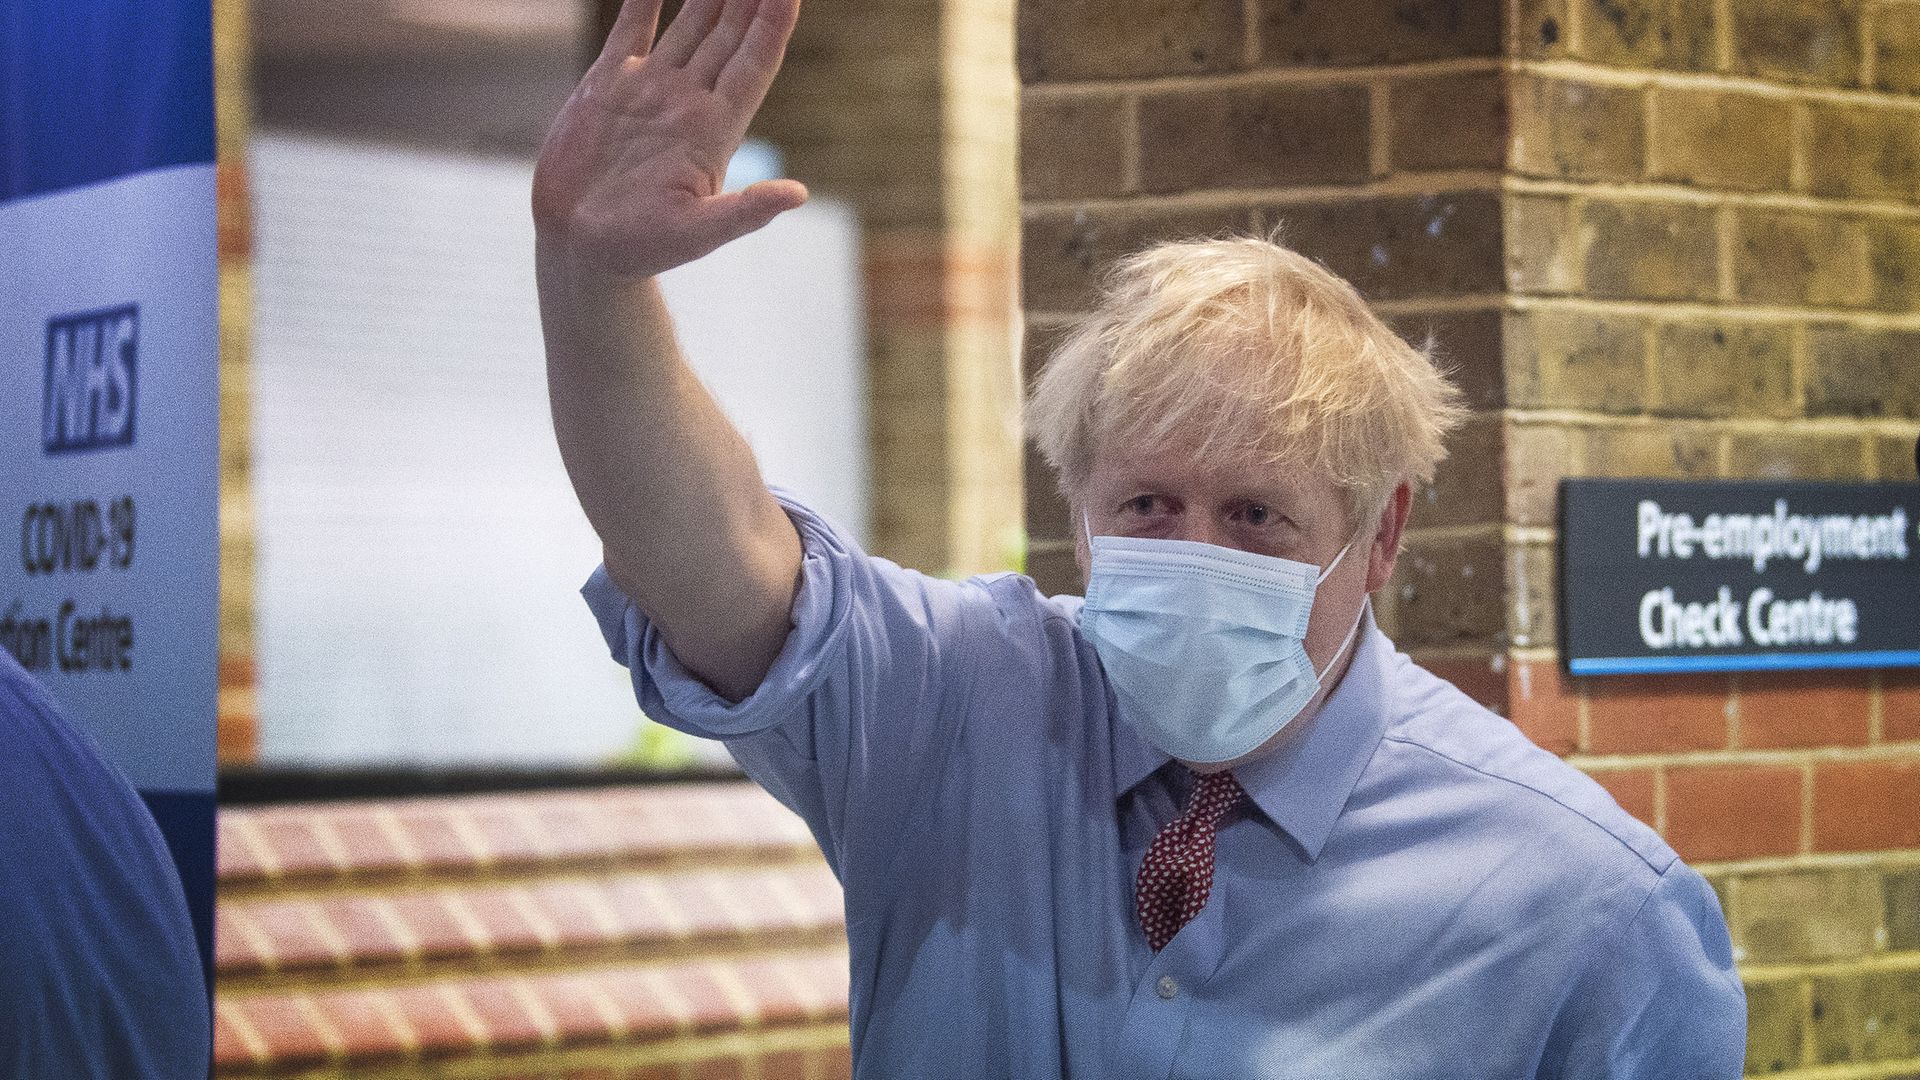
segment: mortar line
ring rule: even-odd
[[[1884,709],[1885,687],[1882,671],[1876,670],[1871,673],[1871,693],[1869,707],[1868,744],[1876,746],[1883,744],[1885,738],[1884,723]]]
[[[1242,7],[1243,15],[1242,31],[1243,35],[1242,60],[1245,66],[1251,69],[1258,67],[1261,61],[1261,0],[1244,0]]]
[[[1711,207],[1793,210],[1851,216],[1871,215],[1905,219],[1920,217],[1920,205],[1885,199],[1833,198],[1799,192],[1757,191],[1698,187],[1651,180],[1624,182],[1593,183],[1517,175],[1505,176],[1505,189],[1521,194],[1603,197],[1621,201],[1679,203]]]
[[[1716,286],[1719,299],[1724,303],[1734,302],[1736,298],[1734,234],[1736,230],[1734,212],[1730,207],[1722,206],[1715,211],[1716,272]]]
[[[1741,678],[1743,673],[1733,673],[1729,681],[1729,692],[1723,709],[1723,713],[1728,725],[1728,749],[1735,750],[1744,749],[1742,742],[1743,737],[1742,712],[1740,705],[1740,698],[1742,690]]]
[[[1852,105],[1870,104],[1920,111],[1920,99],[1885,91],[1774,82],[1757,76],[1620,68],[1577,59],[1515,60],[1511,66],[1520,73],[1544,78],[1636,89],[1669,88],[1736,92],[1777,99],[1815,100]]]
[[[1810,110],[1804,101],[1795,101],[1789,111],[1789,186],[1794,193],[1807,193],[1811,189],[1810,153]]]
[[[1910,950],[1881,953],[1870,953],[1821,961],[1786,961],[1739,965],[1743,978],[1758,982],[1774,982],[1867,970],[1885,972],[1920,970],[1920,951]]]
[[[1800,816],[1799,853],[1804,854],[1811,853],[1814,849],[1814,787],[1813,764],[1809,762],[1801,765]]]
[[[1127,94],[1121,100],[1122,142],[1121,178],[1123,191],[1132,194],[1140,192],[1142,167],[1141,158],[1140,109],[1140,97],[1136,94]]]
[[[1668,793],[1667,772],[1664,766],[1656,766],[1653,770],[1654,821],[1653,825],[1657,833],[1663,837],[1667,836],[1668,822]],[[1586,698],[1583,694],[1583,706]],[[1583,714],[1588,711],[1583,707]]]
[[[1909,744],[1890,744],[1883,746],[1829,747],[1766,749],[1675,751],[1641,754],[1569,755],[1567,762],[1584,770],[1608,771],[1657,765],[1682,766],[1717,766],[1740,765],[1796,768],[1826,763],[1852,764],[1890,762],[1920,762],[1920,748]]]
[[[1396,64],[1379,64],[1338,67],[1277,66],[1239,72],[1164,75],[1144,77],[1027,84],[1022,93],[1040,98],[1071,98],[1122,93],[1160,93],[1288,87],[1363,86],[1381,77],[1410,79],[1455,74],[1477,74],[1507,70],[1510,63],[1495,57],[1465,57]],[[1258,49],[1257,34],[1250,48]]]
[[[1368,149],[1370,178],[1376,181],[1392,175],[1391,162],[1390,79],[1379,79],[1368,84],[1368,114],[1369,130]]]
[[[1569,409],[1537,408],[1511,408],[1504,419],[1511,425],[1567,426],[1585,429],[1640,430],[1682,427],[1737,434],[1779,433],[1783,422],[1777,419],[1756,416],[1679,418],[1660,416],[1592,413]],[[1894,418],[1804,417],[1790,421],[1794,434],[1864,437],[1883,436],[1905,439],[1920,433],[1920,423]],[[1583,467],[1569,470],[1568,476],[1587,476]]]
[[[1896,849],[1870,852],[1819,852],[1790,856],[1772,856],[1742,860],[1695,863],[1697,869],[1725,875],[1754,874],[1828,869],[1868,869],[1876,867],[1899,870],[1920,866],[1920,849]]]
[[[1790,401],[1795,416],[1804,416],[1806,412],[1806,385],[1808,370],[1810,345],[1807,324],[1802,320],[1796,320],[1789,325],[1789,380]]]
[[[1591,746],[1592,726],[1590,697],[1582,687],[1576,694],[1576,755],[1583,753]],[[1656,768],[1654,772],[1656,831],[1663,806],[1664,781],[1662,770]]]
[[[1715,66],[1722,71],[1731,68],[1733,55],[1731,0],[1713,0]]]
[[[1849,308],[1723,305],[1693,301],[1661,301],[1593,298],[1576,296],[1513,294],[1504,298],[1505,304],[1515,311],[1522,313],[1543,308],[1585,312],[1642,315],[1666,319],[1717,319],[1763,322],[1813,321],[1845,324],[1859,328],[1885,330],[1920,330],[1920,312],[1892,313]],[[1428,301],[1397,301],[1370,305],[1377,311],[1385,309],[1425,308]]]
[[[1877,77],[1877,57],[1874,45],[1874,32],[1876,18],[1879,8],[1877,4],[1864,4],[1861,9],[1858,27],[1859,39],[1858,43],[1861,57],[1860,80],[1863,87],[1872,87]]]
[[[1133,196],[1110,196],[1027,200],[1022,209],[1022,221],[1070,218],[1085,212],[1120,212],[1135,213],[1251,210],[1271,206],[1312,206],[1371,197],[1408,197],[1431,198],[1467,194],[1493,194],[1502,190],[1497,172],[1487,169],[1457,169],[1394,174],[1360,183],[1214,189]],[[1912,216],[1920,217],[1920,207],[1915,207]]]

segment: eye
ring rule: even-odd
[[[1121,508],[1122,512],[1140,516],[1153,516],[1156,512],[1164,509],[1164,503],[1159,496],[1151,494],[1142,494],[1129,499]]]
[[[1256,526],[1264,526],[1277,520],[1277,515],[1267,507],[1261,504],[1254,503],[1247,506],[1242,513],[1247,523]]]

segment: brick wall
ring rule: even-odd
[[[930,572],[972,573],[1008,568],[1019,528],[1019,390],[1012,360],[1017,316],[1013,278],[1019,227],[1014,179],[1016,95],[1009,30],[1014,0],[973,0],[935,4],[897,0],[809,0],[780,75],[754,127],[784,152],[790,175],[855,207],[863,232],[875,552]]]
[[[220,539],[218,758],[224,764],[248,763],[257,758],[258,732],[254,653],[255,537],[252,520],[251,473],[251,399],[250,382],[252,237],[246,160],[251,124],[250,73],[251,44],[247,0],[215,0],[213,12],[218,219],[220,389]]]
[[[751,784],[734,784],[227,809],[220,815],[215,1077],[464,1077],[473,1080],[837,1080],[848,1076],[847,971],[841,893],[803,823]]]
[[[1350,279],[1409,337],[1433,336],[1477,410],[1432,490],[1420,495],[1398,579],[1375,599],[1400,644],[1598,779],[1714,881],[1726,907],[1752,1002],[1749,1072],[1887,1077],[1920,1071],[1920,683],[1913,673],[1568,680],[1555,654],[1555,502],[1561,476],[1762,477],[1912,480],[1920,401],[1920,127],[1920,3],[1864,0],[1181,0],[1117,8],[1084,0],[1024,0],[1019,17],[1027,378],[1089,298],[1098,273],[1112,257],[1162,236],[1284,225],[1291,243]],[[1028,455],[1027,504],[1035,574],[1052,590],[1077,588],[1064,509],[1043,464]]]

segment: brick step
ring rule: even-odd
[[[816,1028],[842,1039],[847,1015],[847,957],[844,948],[832,947],[739,957],[611,966],[534,974],[486,975],[369,987],[220,993],[215,1014],[215,1075],[220,1076],[279,1076],[323,1066],[337,1068],[598,1046],[637,1047],[708,1033]]]
[[[481,964],[590,962],[597,957],[733,952],[776,944],[825,944],[844,940],[842,893],[831,872],[816,856],[814,862],[696,870],[626,871],[506,882],[471,882],[287,895],[267,894],[222,899],[216,914],[216,968],[223,985],[240,986],[272,976],[311,982],[335,978],[379,977],[387,970],[456,969]]]
[[[572,791],[226,808],[219,814],[218,879],[223,898],[296,886],[394,880],[457,880],[513,874],[539,874],[562,868],[609,869],[627,866],[702,865],[819,859],[811,834],[799,819],[750,782],[726,782]]]

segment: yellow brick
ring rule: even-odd
[[[1884,310],[1904,312],[1920,310],[1920,222],[1904,219],[1871,218],[1863,223],[1867,248],[1867,271],[1870,281],[1872,306]]]
[[[1710,71],[1715,65],[1715,6],[1708,0],[1569,0],[1581,27],[1579,57],[1599,63],[1636,68],[1660,68],[1693,71]]]
[[[1440,464],[1433,483],[1415,494],[1411,526],[1417,528],[1492,523],[1503,520],[1503,478],[1500,469],[1488,467],[1502,459],[1503,431],[1498,415],[1485,414],[1473,417],[1453,434],[1448,443],[1449,456]]]
[[[1796,480],[1856,480],[1868,478],[1868,450],[1862,438],[1857,435],[1798,431],[1784,425],[1769,432],[1735,432],[1728,436],[1728,477],[1740,479]]]
[[[1850,102],[1815,101],[1808,104],[1807,159],[1812,163],[1808,175],[1811,193],[1825,197],[1908,201],[1920,192],[1920,121],[1911,109]]]
[[[1505,239],[1508,289],[1520,293],[1575,293],[1580,292],[1585,258],[1571,214],[1571,200],[1560,197],[1514,195],[1505,200]]]
[[[1389,89],[1390,161],[1394,171],[1441,169],[1499,168],[1504,165],[1508,145],[1505,84],[1500,71],[1458,73],[1393,81]]]
[[[1730,29],[1733,63],[1737,72],[1785,82],[1849,86],[1857,82],[1860,65],[1860,14],[1863,0],[1727,0],[1732,22]]]
[[[1730,932],[1750,963],[1840,960],[1863,956],[1874,951],[1882,917],[1879,874],[1863,870],[1815,870],[1743,874],[1735,878],[1727,914]]]
[[[1763,416],[1785,419],[1793,414],[1792,329],[1784,323],[1717,320],[1663,324],[1658,330],[1654,368],[1659,412],[1688,416]]]
[[[1585,286],[1588,295],[1603,298],[1712,301],[1718,294],[1718,265],[1715,215],[1711,208],[1688,204],[1597,200],[1586,205],[1582,214],[1582,239],[1586,243]]]
[[[1511,168],[1524,175],[1583,180],[1612,181],[1638,180],[1643,173],[1644,133],[1640,91],[1633,89],[1524,75],[1514,78],[1511,88],[1510,121],[1512,131]]]
[[[1650,405],[1646,376],[1647,320],[1641,316],[1594,313],[1589,311],[1543,308],[1508,317],[1504,345],[1509,403],[1521,408],[1567,408],[1606,412],[1642,412]]]
[[[1244,25],[1239,4],[1233,0],[1150,0],[1122,5],[1102,0],[1027,0],[1019,5],[1018,70],[1023,83],[1217,72],[1238,67],[1244,50]]]
[[[1833,1064],[1899,1060],[1920,1051],[1920,971],[1857,971],[1812,979],[1812,1011],[1816,1064]]]
[[[1118,97],[1078,98],[1052,100],[1031,97],[1023,103],[1020,121],[1020,179],[1022,196],[1031,199],[1043,199],[1113,195],[1124,191],[1126,104]]]
[[[1867,232],[1860,221],[1853,218],[1791,210],[1741,209],[1735,214],[1735,234],[1732,249],[1735,298],[1747,303],[1851,307],[1864,305],[1869,298]]]
[[[1752,983],[1746,987],[1749,1015],[1748,1046],[1745,1071],[1749,1075],[1777,1073],[1798,1067],[1803,1060],[1802,1048],[1807,1022],[1807,1009],[1801,984],[1794,981]]]
[[[1717,439],[1711,432],[1700,427],[1666,423],[1662,424],[1588,428],[1584,430],[1580,455],[1582,475],[1617,478],[1648,477],[1680,479],[1705,479],[1716,473]]]
[[[1809,416],[1888,416],[1920,419],[1920,364],[1915,364],[1916,349],[1920,349],[1920,331],[1867,329],[1836,323],[1816,325],[1808,330],[1806,405]]]
[[[1876,5],[1870,24],[1875,88],[1896,93],[1920,93],[1920,5],[1905,3],[1883,3]]]
[[[1550,528],[1557,522],[1559,481],[1576,471],[1576,448],[1582,435],[1560,424],[1509,424],[1505,439],[1505,489],[1506,517],[1510,524]]]
[[[1784,190],[1789,186],[1791,153],[1791,106],[1784,98],[1718,90],[1665,87],[1652,91],[1651,105],[1653,120],[1648,139],[1649,174],[1653,179],[1739,190]]]
[[[1404,649],[1421,646],[1449,647],[1472,644],[1490,645],[1502,641],[1507,626],[1502,604],[1505,558],[1504,545],[1497,539],[1444,540],[1410,536],[1389,589],[1395,590],[1400,627],[1399,645]]]

